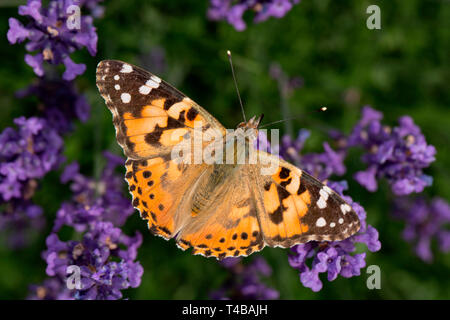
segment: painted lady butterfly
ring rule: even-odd
[[[195,164],[177,163],[171,156],[174,146],[197,130],[204,132],[213,129],[225,135],[227,130],[204,109],[176,89],[153,74],[130,64],[113,60],[106,60],[99,63],[96,76],[98,88],[112,114],[117,140],[128,158],[126,162],[126,177],[133,200],[133,206],[139,210],[142,218],[147,220],[151,232],[166,239],[174,238],[181,249],[193,248],[192,253],[220,259],[232,256],[247,256],[268,246],[285,248],[312,240],[323,241],[343,240],[359,230],[360,224],[357,214],[341,197],[327,186],[300,169],[276,157],[278,166],[272,175],[261,175],[260,164],[215,164],[199,163]],[[239,126],[244,129],[257,128],[260,120],[254,118]],[[262,160],[274,160],[275,156],[261,151],[254,150]],[[202,123],[201,127],[194,126],[195,122]]]

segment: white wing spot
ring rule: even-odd
[[[329,187],[325,185],[323,188],[329,195],[330,193],[331,195],[332,191]]]
[[[120,90],[120,86],[121,85],[117,84],[113,87],[117,90]]]
[[[326,208],[327,204],[323,197],[320,197],[318,201],[317,202],[317,206],[321,209],[322,209]]]
[[[116,81],[120,79],[120,76],[119,75],[115,75],[114,77],[114,81],[115,79]]]
[[[122,69],[119,71],[122,73],[129,73],[133,71],[133,67],[132,69],[131,65],[127,64],[123,64]]]
[[[345,221],[343,220],[345,219],[341,218],[338,220],[339,224],[341,224]]]
[[[324,227],[326,225],[326,221],[323,217],[319,217],[321,218],[317,219],[316,224],[317,227]]]
[[[131,101],[131,97],[129,93],[122,93],[121,95],[121,99],[123,103],[129,103]]]
[[[152,74],[151,79],[159,84],[160,82],[161,84],[161,79],[158,77],[154,75],[153,76]]]
[[[331,224],[330,222],[330,227],[333,228],[337,225],[333,222]]]
[[[159,87],[159,83],[158,82],[151,79],[149,79],[146,83],[145,85],[150,87],[153,88],[157,88]]]
[[[319,192],[320,196],[319,200],[317,202],[317,206],[321,209],[325,208],[327,206],[327,202],[328,198],[332,191],[328,186],[323,186]]]
[[[348,212],[352,211],[351,210],[351,207],[347,204],[341,204],[340,207],[341,210],[344,215]]]
[[[329,196],[329,193],[326,192],[324,188],[322,188],[319,192],[320,196],[323,198],[325,199],[323,200],[327,200]]]
[[[143,85],[141,87],[140,85],[139,92],[142,94],[146,95],[150,93],[152,89],[153,88],[148,87],[150,86]]]

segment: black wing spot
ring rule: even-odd
[[[285,187],[291,183],[292,179],[293,178],[288,178],[290,179],[281,182],[280,185],[285,188]]]
[[[193,121],[196,117],[198,115],[198,111],[195,108],[191,107],[188,111],[187,115],[186,115],[188,120],[191,121]]]
[[[149,171],[147,170],[143,172],[143,177],[147,179],[148,178],[153,174]]]
[[[304,183],[303,184],[303,179],[300,178],[300,182],[299,187],[297,191],[297,195],[299,195],[303,193],[307,190]]]
[[[284,179],[283,180],[287,178],[290,174],[290,170],[288,169],[289,168],[283,167],[280,172],[279,175],[280,179]]]

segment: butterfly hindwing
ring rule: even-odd
[[[258,215],[258,210],[254,194],[252,188],[250,169],[244,166],[228,176],[226,184],[219,186],[207,197],[213,200],[213,206],[205,206],[196,215],[181,231],[177,239],[178,244],[182,249],[193,248],[192,253],[202,255],[207,257],[211,256],[221,259],[226,257],[247,256],[254,252],[259,251],[265,246],[263,235],[260,225]],[[199,186],[198,193],[202,187]]]
[[[148,221],[148,226],[151,232],[166,239],[172,238],[179,231],[189,218],[186,208],[182,207],[189,201],[190,195],[189,190],[204,170],[204,165],[192,165],[178,164],[171,160],[160,157],[150,159],[144,160],[133,160],[129,159],[126,163],[126,179],[128,183],[130,191],[133,197],[133,206],[139,210],[142,218]]]

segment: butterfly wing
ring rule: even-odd
[[[113,115],[113,121],[116,131],[117,140],[128,159],[126,163],[126,176],[133,199],[133,204],[140,212],[142,217],[148,220],[149,227],[152,232],[167,239],[173,237],[182,226],[186,215],[181,214],[180,205],[189,194],[189,190],[198,178],[207,168],[206,164],[190,165],[176,163],[170,158],[173,148],[188,137],[193,137],[195,129],[207,133],[212,130],[221,135],[225,133],[225,128],[204,109],[160,78],[138,67],[117,60],[105,60],[98,63],[96,78],[99,91]]]
[[[345,239],[358,231],[360,224],[357,214],[338,194],[316,179],[298,168],[270,154],[259,152],[261,163],[277,163],[277,170],[271,175],[260,174],[262,165],[242,165],[238,171],[228,177],[226,186],[221,189],[214,190],[210,197],[219,199],[213,207],[206,208],[194,218],[189,220],[177,236],[178,245],[183,249],[193,248],[192,253],[208,257],[213,256],[220,259],[228,257],[246,256],[261,249],[267,245],[273,247],[288,247],[313,240],[322,241],[336,241]]]
[[[258,212],[265,242],[270,246],[290,247],[299,243],[304,243],[311,240],[324,241],[338,241],[349,237],[358,231],[360,227],[360,221],[355,211],[337,193],[321,182],[304,171],[273,155],[258,151],[262,163],[278,163],[278,168],[274,174],[268,175],[255,174],[258,193],[257,198],[261,208]]]
[[[214,129],[225,135],[225,128],[204,109],[169,84],[147,71],[130,64],[115,60],[105,60],[98,63],[96,78],[97,86],[109,109],[113,115],[113,121],[116,131],[117,140],[123,149],[126,156],[133,159],[146,159],[170,154],[172,147],[179,143],[186,133],[192,133],[195,125],[199,126],[198,130]]]
[[[227,176],[227,183],[217,188],[208,197],[219,200],[214,202],[213,206],[204,207],[197,215],[188,221],[177,237],[178,246],[184,250],[193,247],[192,254],[199,254],[208,257],[212,256],[221,259],[228,257],[247,256],[252,253],[261,250],[265,245],[258,217],[258,206],[252,188],[252,171],[249,165],[242,165],[239,169],[232,174]],[[197,192],[201,192],[198,188]]]

